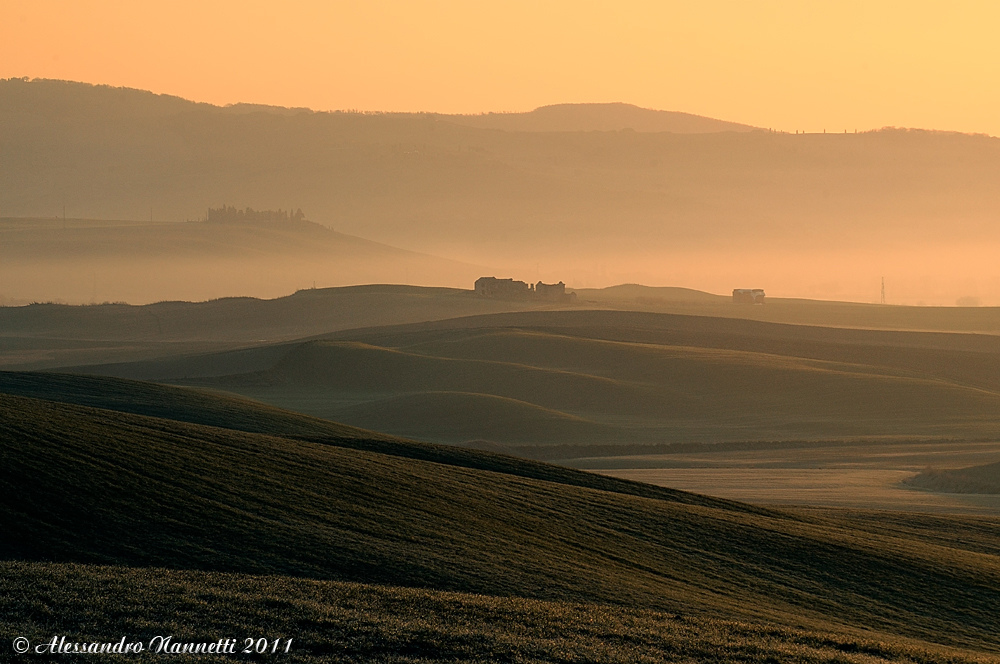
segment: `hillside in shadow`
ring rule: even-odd
[[[588,449],[625,454],[634,446],[699,442],[900,438],[977,439],[998,435],[995,413],[1000,404],[1000,341],[996,336],[862,330],[787,325],[735,319],[613,311],[544,311],[499,314],[340,332],[311,340],[245,349],[237,354],[194,355],[147,362],[83,367],[74,371],[199,385],[234,392],[303,413],[428,441],[498,447],[541,458],[589,456]]]

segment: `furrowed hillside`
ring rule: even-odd
[[[167,419],[201,425],[274,435],[324,437],[342,439],[391,440],[391,437],[291,412],[232,396],[145,382],[109,378],[46,373],[0,372],[0,393]]]
[[[4,493],[0,524],[8,535],[0,543],[0,556],[8,560],[121,565],[291,576],[468,592],[488,595],[628,606],[629,610],[658,609],[704,619],[764,620],[822,630],[875,629],[899,642],[909,638],[996,652],[998,620],[989,607],[1000,601],[1000,563],[995,553],[982,552],[983,521],[955,518],[938,523],[934,537],[898,529],[879,534],[855,528],[849,519],[765,510],[673,492],[647,497],[396,455],[216,428],[8,395],[0,396],[0,484]],[[97,568],[8,566],[4,569],[41,580],[74,574],[77,594],[104,574]],[[296,600],[282,589],[301,583],[274,579],[269,595],[283,607]],[[214,577],[183,577],[185,584],[212,586]],[[149,600],[145,611],[160,612],[161,602]],[[142,587],[171,577],[155,573]],[[799,638],[779,630],[777,641]],[[980,532],[975,541],[963,533]]]
[[[230,395],[132,380],[64,374],[17,372],[0,372],[0,394],[4,394],[159,418],[250,433],[260,433],[461,467],[495,472],[624,494],[703,505],[726,505],[738,507],[733,503],[640,483],[625,481],[543,463],[482,451],[412,441],[288,411]],[[741,509],[754,510],[748,506],[737,506]]]

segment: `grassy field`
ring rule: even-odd
[[[710,621],[733,621],[784,625],[768,649],[799,639],[786,628],[841,632],[874,628],[869,640],[890,640],[898,659],[908,638],[992,653],[1000,652],[999,621],[991,608],[1000,602],[1000,526],[993,520],[892,516],[892,528],[865,514],[767,510],[487,453],[410,443],[378,436],[290,438],[278,437],[16,396],[0,396],[0,486],[2,490],[0,557],[7,560],[154,567],[353,582],[618,607],[573,609],[576,613],[654,610]],[[52,611],[41,601],[28,615],[40,632],[51,620]],[[703,638],[724,640],[744,627],[715,628],[711,622]],[[18,574],[65,574],[69,567],[20,567]],[[263,605],[295,615],[294,606],[265,599]],[[202,395],[175,410],[194,409],[212,397]],[[78,583],[100,584],[101,570],[88,582],[88,571]],[[213,605],[198,595],[196,609]],[[83,589],[65,600],[81,602]],[[131,572],[112,572],[126,583]],[[119,614],[132,615],[123,599]],[[473,631],[484,628],[470,617]],[[523,621],[545,631],[528,616]]]
[[[740,663],[781,662],[860,664],[883,662],[971,664],[994,661],[989,654],[928,644],[880,632],[822,631],[604,605],[564,603],[280,577],[81,565],[0,562],[0,640],[8,642],[21,635],[37,645],[60,633],[73,642],[116,642],[123,636],[148,644],[156,635],[171,635],[180,642],[211,642],[223,638],[237,638],[239,651],[246,647],[246,639],[278,639],[280,650],[292,639],[290,655],[237,657],[259,661],[332,662],[539,662],[621,664],[661,662],[697,662]],[[163,661],[164,655],[147,655],[102,658],[101,661]],[[227,656],[184,657],[188,661],[223,662],[235,659]],[[59,661],[93,661],[93,657],[62,656]]]

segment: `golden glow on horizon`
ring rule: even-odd
[[[7,0],[0,11],[0,77],[56,78],[139,88],[219,104],[248,102],[312,108],[457,112],[524,110],[559,102],[623,101],[651,108],[682,111],[789,131],[841,131],[894,125],[999,134],[1000,41],[994,37],[1000,9],[996,2],[658,2],[511,1],[500,3],[458,1],[269,2],[176,0],[172,2]]]

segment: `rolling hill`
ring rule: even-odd
[[[352,287],[301,290],[289,296],[269,300],[230,297],[204,302],[162,302],[139,306],[120,303],[89,306],[77,306],[43,303],[14,307],[0,307],[0,367],[30,369],[166,358],[215,351],[227,351],[212,362],[192,370],[191,377],[249,370],[250,354],[234,349],[317,335],[345,329],[435,320],[467,315],[549,307],[554,305],[520,300],[498,300],[475,297],[470,290],[389,285],[368,285]]]
[[[340,330],[429,321],[491,313],[544,309],[616,310],[788,323],[798,326],[769,328],[795,330],[792,336],[810,334],[804,326],[919,331],[1000,334],[1000,312],[994,307],[902,307],[808,300],[771,299],[765,307],[738,306],[728,297],[682,288],[653,288],[631,284],[603,289],[577,289],[578,300],[570,304],[476,298],[470,290],[392,285],[367,285],[350,287],[306,289],[274,300],[235,296],[206,302],[163,302],[138,306],[123,303],[82,306],[37,303],[26,306],[0,306],[0,368],[35,369],[169,358],[322,335]],[[924,334],[885,338],[890,346],[897,343],[952,347],[955,339],[965,343],[978,338],[974,348],[991,348],[988,336]],[[246,353],[229,353],[225,370],[216,363],[199,368],[189,364],[187,376],[208,376],[266,368],[266,364],[240,364]],[[169,375],[169,371],[149,371],[144,376]],[[731,323],[717,322],[723,329]]]
[[[998,435],[995,414],[1000,401],[1000,339],[995,336],[859,330],[784,325],[745,320],[616,311],[554,311],[499,314],[336,333],[319,339],[242,351],[239,362],[224,362],[224,356],[193,356],[155,362],[83,368],[78,371],[200,385],[243,394],[275,405],[364,427],[436,442],[492,445],[537,458],[566,458],[566,446],[575,446],[574,455],[588,456],[587,449],[641,449],[660,444],[700,442],[901,438],[976,439]]]
[[[469,652],[454,639],[456,624],[443,616],[463,616],[464,632],[495,650],[510,632],[537,643],[548,628],[594,617],[575,647],[587,650],[591,639],[643,624],[642,636],[619,647],[643,650],[678,630],[673,649],[729,645],[734,662],[767,651],[832,658],[843,645],[876,656],[940,661],[948,655],[927,642],[969,649],[965,658],[1000,650],[993,606],[1000,598],[1000,567],[995,522],[974,519],[898,516],[886,524],[857,515],[766,510],[470,450],[460,451],[471,464],[419,458],[431,447],[370,436],[309,440],[265,435],[0,393],[0,521],[7,536],[0,543],[3,562],[5,590],[33,586],[36,605],[17,592],[3,593],[5,605],[18,608],[2,626],[44,632],[41,604],[57,584],[61,594],[52,600],[62,625],[79,624],[80,607],[100,584],[132,584],[126,598],[104,593],[97,605],[111,627],[83,626],[86,635],[140,626],[139,616],[162,620],[180,598],[184,616],[206,616],[210,624],[255,625],[275,611],[301,619],[289,632],[316,648],[347,633],[353,648],[399,648],[421,614],[428,653]],[[364,630],[355,622],[324,636],[308,616],[360,616],[359,605],[374,623]],[[510,616],[507,632],[485,627],[493,615]],[[151,387],[167,405],[184,391]],[[756,640],[751,652],[732,640],[737,633]],[[206,599],[228,597],[224,618]],[[381,590],[314,580],[383,584]],[[34,390],[44,392],[44,377],[34,376]],[[479,596],[429,594],[445,589]],[[307,654],[333,656],[343,650],[311,651]],[[66,385],[54,384],[52,393],[66,393]],[[199,409],[214,397],[198,396]],[[183,399],[177,411],[193,407]]]

